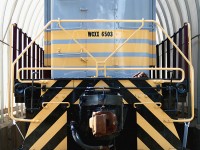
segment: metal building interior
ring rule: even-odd
[[[24,35],[26,34],[27,38],[33,39],[40,33],[44,26],[47,21],[45,17],[45,13],[47,13],[44,7],[47,0],[1,0],[0,3],[0,150],[10,150],[19,149],[20,146],[25,137],[25,133],[26,127],[21,123],[17,121],[10,119],[8,113],[10,109],[8,105],[9,101],[10,92],[9,88],[11,68],[10,69],[11,50],[15,48],[11,46],[11,42],[12,36],[10,32],[10,28],[11,24],[17,25],[17,30],[19,29]],[[200,52],[198,52],[200,48],[200,0],[155,0],[156,10],[156,14],[155,18],[157,22],[161,25],[168,34],[172,37],[176,36],[178,32],[182,30],[187,23],[189,23],[191,28],[191,37],[187,40],[191,41],[192,56],[192,63],[194,67],[194,118],[189,124],[185,123],[186,126],[189,126],[188,130],[187,139],[187,149],[196,150],[200,150],[200,81],[198,78],[200,75],[200,56]],[[25,107],[24,103],[16,103],[12,105],[15,115],[19,118],[24,118],[25,114]],[[157,29],[155,33],[156,37],[156,47],[162,47],[162,42],[164,46],[167,38],[160,29]],[[45,46],[45,35],[42,33],[36,41],[36,45],[38,48],[38,50],[42,50]],[[185,114],[190,113],[189,103],[188,100],[185,104],[179,104],[182,105],[181,109],[184,109]],[[106,0],[98,0],[106,3]],[[177,38],[178,41],[180,39],[180,35]],[[85,0],[77,0],[83,2]]]

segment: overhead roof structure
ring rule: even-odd
[[[157,0],[156,7],[156,11],[157,17],[160,23],[170,35],[171,35],[179,29],[185,22],[189,22],[191,25],[192,33],[192,37],[198,35],[198,23],[199,15],[198,17],[199,5],[199,0]],[[161,39],[162,41],[163,37],[161,34]],[[161,41],[157,41],[158,43]]]
[[[8,28],[10,23],[17,23],[19,27],[23,29],[23,32],[27,33],[29,37],[34,37],[41,29],[44,25],[44,0],[27,0],[29,1],[23,0],[2,0],[0,6],[1,26],[0,30],[3,34],[3,38],[1,38],[1,41],[7,42],[5,38],[8,33]],[[200,0],[156,0],[156,11],[157,19],[160,23],[170,35],[171,35],[179,29],[186,22],[187,22],[191,23],[192,31],[192,37],[194,37],[198,35],[198,23],[199,15],[198,17],[199,6]],[[158,31],[157,34],[159,38],[158,37],[157,43],[159,43],[164,39],[163,34]],[[37,42],[41,45],[42,45],[42,40],[41,40]]]
[[[28,36],[33,38],[41,30],[44,25],[44,0],[1,0],[0,3],[0,107],[2,112],[2,108],[6,107],[7,91],[5,86],[7,85],[7,76],[8,66],[9,60],[6,58],[9,54],[9,26],[13,23],[17,23],[19,28],[21,28],[23,32],[27,33]],[[200,61],[197,60],[200,56],[200,53],[198,53],[198,48],[200,47],[199,43],[200,19],[200,0],[156,0],[156,17],[158,22],[162,25],[169,35],[171,35],[184,25],[185,22],[189,22],[191,24],[192,34],[192,39],[193,59],[195,70],[195,78],[199,83],[196,83],[195,87],[195,91],[196,95],[195,94],[196,107],[200,108],[200,80],[197,80],[197,78],[200,74],[200,69],[196,66],[200,65]],[[165,38],[163,34],[158,29],[156,33],[157,35],[157,43],[159,43]],[[43,44],[43,35],[36,41],[42,48]]]

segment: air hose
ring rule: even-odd
[[[83,142],[78,134],[75,126],[76,122],[75,121],[71,121],[70,124],[71,129],[73,138],[77,144],[81,146],[83,149],[88,150],[102,150],[106,147],[104,146],[91,146],[84,143]]]

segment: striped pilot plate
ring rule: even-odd
[[[89,87],[120,87],[119,93],[123,96],[124,105],[134,110],[128,115],[128,121],[135,117],[130,115],[135,113],[136,119],[134,120],[133,129],[131,125],[129,127],[132,133],[136,135],[134,139],[121,140],[122,143],[128,141],[132,142],[135,146],[130,149],[151,149],[155,150],[164,149],[177,149],[181,147],[181,142],[179,136],[173,123],[164,122],[164,120],[170,118],[163,110],[154,103],[141,105],[137,108],[133,108],[133,103],[140,102],[142,103],[147,102],[158,102],[162,96],[161,92],[152,87],[157,87],[153,80],[133,79],[123,79],[101,78],[85,78],[83,79],[69,79],[49,80],[46,86],[51,87],[47,90],[42,92],[41,100],[47,102],[70,102],[71,106],[68,111],[65,105],[61,104],[47,104],[45,108],[42,109],[34,114],[34,119],[37,119],[41,122],[37,123],[30,123],[26,136],[24,143],[24,149],[36,149],[34,150],[43,149],[56,149],[61,150],[67,149],[74,150],[70,143],[73,139],[69,135],[70,133],[68,124],[71,119],[75,118],[79,115],[71,113],[71,109],[76,108],[76,106],[79,102],[79,98],[84,91],[84,88]],[[64,89],[54,87],[69,87]],[[73,110],[74,112],[78,112],[78,110]],[[120,148],[118,149],[123,149],[124,147]]]

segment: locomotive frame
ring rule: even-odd
[[[191,103],[191,118],[181,118],[175,119],[170,117],[166,117],[168,115],[164,115],[166,118],[162,119],[161,123],[162,122],[167,126],[172,126],[173,123],[184,123],[192,121],[194,117],[194,69],[191,60],[191,43],[189,39],[189,59],[183,54],[179,48],[173,41],[170,37],[159,24],[159,23],[154,20],[103,20],[99,19],[95,20],[52,20],[48,22],[40,33],[34,39],[22,52],[11,64],[11,82],[9,85],[10,92],[9,90],[10,95],[8,103],[8,113],[11,119],[17,121],[28,122],[31,124],[37,124],[41,123],[40,119],[35,118],[33,119],[29,119],[17,118],[13,115],[14,113],[13,107],[15,94],[14,90],[15,88],[14,73],[14,69],[16,64],[23,55],[30,47],[41,34],[43,32],[53,23],[58,23],[59,27],[65,32],[61,25],[61,23],[76,22],[88,22],[95,23],[102,22],[100,23],[111,22],[118,22],[137,23],[141,23],[141,26],[135,31],[131,35],[128,39],[113,51],[105,60],[100,62],[95,59],[90,52],[85,49],[84,50],[94,61],[97,67],[93,68],[53,68],[49,67],[41,68],[22,68],[17,71],[17,79],[20,83],[25,84],[32,84],[31,87],[36,84],[40,84],[39,90],[43,90],[44,94],[46,90],[51,89],[51,84],[58,82],[67,82],[71,86],[58,86],[61,90],[63,89],[72,90],[77,89],[78,85],[82,83],[84,85],[81,87],[82,93],[91,83],[91,79],[94,87],[97,84],[96,88],[104,89],[109,88],[119,88],[118,90],[124,89],[126,94],[132,93],[133,97],[140,100],[130,102],[131,106],[136,109],[138,105],[143,105],[147,108],[153,113],[158,112],[159,116],[163,113],[161,108],[162,104],[161,102],[151,100],[148,95],[141,95],[141,93],[137,91],[138,89],[142,91],[148,83],[149,88],[156,90],[158,94],[160,89],[162,90],[162,84],[166,83],[170,84],[179,83],[183,83],[185,79],[185,73],[183,69],[179,68],[116,68],[106,68],[106,61],[115,53],[138,31],[143,27],[144,23],[153,23],[160,28],[169,40],[179,53],[182,56],[189,66],[190,73],[189,84],[189,88]],[[96,76],[92,78],[69,79],[69,81],[65,81],[61,79],[45,80],[47,79],[35,80],[32,79],[28,80],[24,80],[20,79],[20,72],[24,70],[91,70],[96,72]],[[106,72],[108,70],[159,70],[180,71],[182,74],[182,78],[178,80],[154,79],[137,79],[135,82],[135,79],[127,79],[113,78],[107,77]],[[59,100],[61,102],[57,102],[58,98],[57,100],[42,102],[41,105],[42,106],[41,110],[49,107],[50,109],[56,106],[51,106],[52,104],[57,106],[61,104],[67,105],[68,109],[75,104],[77,104],[77,101],[72,102]],[[103,70],[104,74],[104,77],[99,77],[98,72],[99,70]],[[191,39],[190,32],[190,26],[188,23],[188,38]],[[28,131],[28,135],[32,132],[33,128]],[[174,148],[177,148],[177,144],[173,144]],[[143,101],[142,98],[147,98],[147,101]],[[77,45],[79,42],[73,39]],[[144,123],[142,118],[139,122]],[[125,99],[124,103],[129,104]],[[142,117],[137,112],[137,116]],[[174,127],[169,127],[171,131],[172,129]],[[97,85],[101,82],[100,86]],[[138,143],[142,143],[140,140]],[[128,99],[125,95],[124,97]],[[46,85],[46,89],[44,85]],[[111,85],[115,85],[114,87]],[[146,125],[148,126],[148,122]],[[11,41],[12,44],[12,38]],[[119,93],[122,94],[122,92]]]

